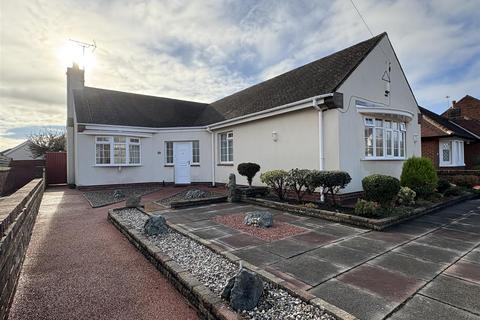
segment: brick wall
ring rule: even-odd
[[[422,139],[421,147],[422,149],[422,156],[431,159],[436,169],[437,168],[439,167],[439,143],[438,139]]]
[[[472,142],[469,144],[465,144],[464,147],[464,155],[465,159],[466,169],[480,169],[480,142]]]
[[[0,200],[0,234],[1,238],[0,245],[0,320],[7,319],[10,306],[12,302],[25,254],[31,237],[32,231],[42,198],[44,189],[44,179],[34,179],[13,194]]]

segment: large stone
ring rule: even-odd
[[[236,182],[236,178],[235,174],[231,173],[229,176],[229,181],[227,186],[228,194],[228,201],[231,202],[236,202],[240,201],[240,197],[241,195],[239,191],[237,189]]]
[[[223,299],[227,300],[232,308],[237,311],[250,310],[254,309],[257,305],[263,292],[263,282],[257,274],[241,269],[238,274],[231,278],[224,289],[221,295]]]
[[[244,219],[244,224],[246,225],[250,225],[264,228],[268,228],[272,226],[273,226],[273,214],[268,211],[255,211],[247,213]]]
[[[191,189],[193,190],[188,190],[185,195],[185,199],[188,200],[198,199],[202,198],[206,198],[208,195],[209,194],[205,191],[197,189]]]
[[[168,231],[168,226],[167,226],[165,218],[162,216],[151,216],[146,222],[144,226],[144,231],[147,235],[152,236],[165,233]]]
[[[116,200],[124,199],[125,195],[122,190],[115,190],[113,194],[113,198]]]
[[[141,196],[135,196],[135,195],[127,198],[126,201],[125,206],[129,208],[134,208],[140,206]]]

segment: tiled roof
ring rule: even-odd
[[[442,129],[443,135],[439,132],[438,136],[455,136],[468,139],[476,140],[477,138],[470,133],[459,125],[454,123],[447,118],[437,114],[429,110],[419,106],[420,111],[423,117],[428,117],[432,121],[436,123]],[[434,136],[429,134],[428,136]]]

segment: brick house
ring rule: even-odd
[[[421,134],[422,138],[422,155],[431,159],[437,168],[446,168],[476,169],[480,164],[480,100],[467,95],[458,102],[454,101],[452,106],[441,115],[435,113],[420,107],[422,118]]]

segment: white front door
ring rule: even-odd
[[[175,184],[191,184],[190,170],[190,166],[192,158],[192,142],[174,142],[174,166]]]

